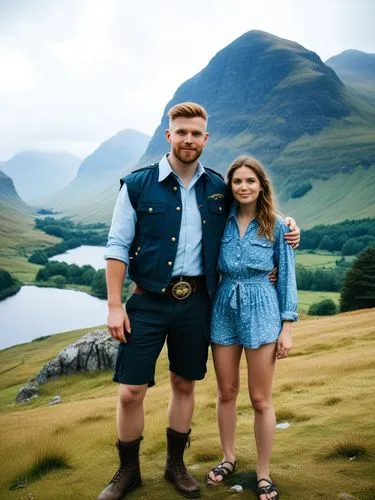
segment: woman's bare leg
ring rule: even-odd
[[[254,430],[258,457],[257,472],[257,478],[270,478],[270,459],[274,440],[276,419],[272,401],[272,385],[275,366],[275,344],[273,343],[254,350],[246,349],[245,351],[248,368],[248,383],[250,399],[254,410]],[[268,495],[262,495],[261,500],[272,499],[277,493],[271,493]],[[261,487],[267,484],[260,484]]]
[[[235,345],[233,346],[224,346],[216,344],[212,344],[212,348],[214,365],[217,381],[217,419],[219,430],[220,438],[223,450],[223,459],[228,461],[234,463],[235,459],[234,444],[237,418],[236,409],[236,402],[240,384],[239,371],[239,367],[242,350],[242,346]],[[212,480],[218,482],[222,480],[220,476],[216,478],[212,471],[208,474]]]

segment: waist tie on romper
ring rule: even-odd
[[[249,287],[260,287],[269,284],[271,285],[267,274],[266,276],[255,277],[249,278],[241,278],[237,279],[223,278],[223,284],[230,284],[229,297],[229,304],[232,309],[236,309],[241,316],[247,315],[248,308],[251,304]]]

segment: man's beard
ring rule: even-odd
[[[193,163],[198,160],[202,153],[202,148],[199,148],[188,150],[191,153],[186,156],[184,156],[184,151],[181,151],[179,148],[175,147],[172,150],[173,154],[178,160],[187,165]]]

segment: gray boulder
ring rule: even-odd
[[[42,369],[37,376],[29,380],[19,391],[16,397],[16,403],[28,401],[29,399],[37,394],[39,385],[53,379],[79,372],[89,372],[114,368],[116,360],[119,342],[115,340],[105,330],[99,330],[89,333],[59,353],[57,357],[46,364]]]

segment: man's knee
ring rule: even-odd
[[[172,391],[176,394],[187,397],[193,395],[194,392],[195,382],[190,380],[185,379],[182,377],[172,372],[170,374],[170,379],[171,383]]]
[[[147,390],[147,385],[129,385],[121,384],[119,388],[118,397],[118,401],[120,406],[126,407],[139,404],[142,404],[144,398]]]

